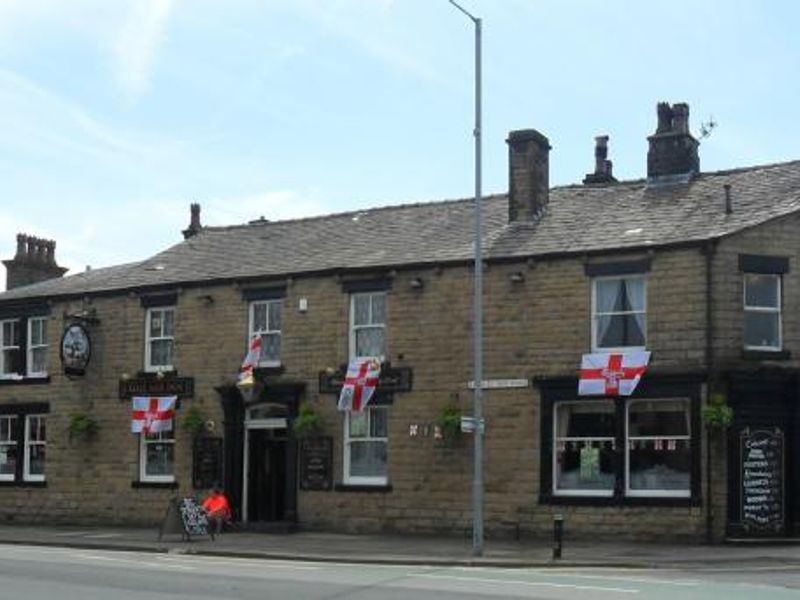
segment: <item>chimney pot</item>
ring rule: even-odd
[[[202,229],[200,214],[201,208],[199,203],[192,203],[190,206],[190,223],[187,229],[183,230],[184,239],[188,239],[199,233]]]
[[[587,174],[583,181],[584,184],[609,183],[616,181],[612,174],[612,162],[607,159],[608,151],[608,144],[609,136],[605,135],[595,136],[595,169],[594,173]]]
[[[15,258],[17,260],[22,260],[26,257],[27,236],[21,233],[17,235],[17,246]]]
[[[551,148],[547,137],[533,129],[511,131],[507,140],[509,147],[509,221],[535,221],[542,215],[549,201],[549,152]]]

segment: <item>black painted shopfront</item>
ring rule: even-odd
[[[794,475],[800,467],[800,413],[798,407],[798,373],[792,369],[762,369],[757,371],[728,374],[728,401],[734,412],[734,420],[728,434],[728,537],[776,538],[800,535],[800,481]]]

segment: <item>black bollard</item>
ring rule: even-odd
[[[558,514],[554,516],[553,526],[554,524],[553,535],[553,560],[561,559],[562,555],[563,524],[564,520],[563,515]]]

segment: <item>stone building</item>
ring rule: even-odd
[[[463,533],[471,525],[472,434],[442,435],[441,417],[470,413],[472,368],[473,203],[471,199],[390,207],[280,222],[263,219],[232,227],[202,227],[197,205],[183,241],[144,261],[60,277],[52,244],[20,236],[18,252],[7,264],[9,288],[0,298],[0,515],[5,520],[131,523],[157,523],[170,498],[222,485],[233,501],[235,517],[253,527]],[[568,534],[699,540],[729,536],[785,536],[800,532],[800,482],[790,475],[800,462],[800,414],[798,410],[800,161],[702,174],[697,141],[689,131],[688,106],[660,104],[656,132],[648,138],[647,178],[619,183],[613,176],[605,137],[597,138],[595,170],[579,185],[548,187],[549,142],[533,129],[509,134],[509,193],[485,198],[484,344],[485,360],[485,516],[487,531],[511,535],[549,532],[554,514],[564,514]],[[578,396],[578,373],[583,354],[650,350],[650,365],[633,395]],[[346,365],[354,355],[379,355],[383,363],[376,399],[364,413],[340,413],[335,405]],[[179,397],[173,431],[148,436],[131,433],[131,397],[174,395]],[[250,337],[261,334],[264,349],[253,389],[240,390],[235,379]],[[322,417],[321,435],[299,442],[291,429],[303,404]],[[731,427],[714,430],[703,416],[708,405],[718,417],[733,408]]]

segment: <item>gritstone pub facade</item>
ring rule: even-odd
[[[196,204],[183,241],[144,261],[65,276],[55,259],[55,243],[19,234],[16,255],[6,260],[8,290],[0,295],[0,517],[5,522],[158,524],[171,499],[221,487],[231,499],[235,520],[254,530],[290,531],[294,528],[368,532],[467,533],[471,526],[472,435],[457,426],[472,410],[473,199],[386,207],[289,221],[258,220],[229,227],[204,227]],[[800,161],[702,173],[687,104],[658,104],[656,131],[648,137],[647,177],[633,182],[614,179],[605,136],[596,138],[595,169],[580,184],[549,188],[549,139],[533,129],[510,132],[508,193],[484,198],[485,528],[490,535],[543,535],[562,514],[567,534],[695,541],[748,537],[778,538],[800,534],[800,414],[797,407],[800,334]],[[363,412],[341,411],[336,407],[351,358],[378,357],[380,372],[376,392]],[[132,398],[176,398],[171,430],[132,434]],[[250,386],[236,385],[242,361],[254,336],[262,343]],[[627,362],[636,359],[640,380],[632,391]],[[588,393],[578,393],[581,375],[595,380]]]

